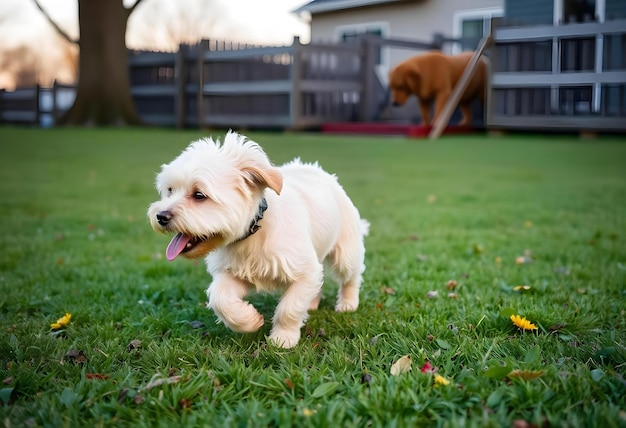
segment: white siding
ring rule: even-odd
[[[360,8],[343,11],[313,15],[311,21],[311,42],[338,42],[338,28],[348,26],[377,23],[387,23],[385,37],[413,39],[428,42],[432,40],[435,33],[441,33],[448,37],[455,37],[454,16],[456,12],[476,9],[503,8],[503,0],[424,0],[412,2]],[[382,54],[383,62],[380,72],[382,78],[390,68],[410,56],[419,52],[403,49],[389,49]],[[451,45],[446,50],[451,53]]]

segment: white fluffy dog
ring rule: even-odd
[[[273,344],[286,348],[294,347],[300,339],[300,330],[307,318],[307,311],[318,308],[323,280],[323,264],[326,260],[337,277],[340,288],[335,310],[340,312],[357,310],[359,302],[359,290],[364,270],[364,238],[369,227],[334,176],[327,173],[316,164],[304,164],[297,159],[280,167],[273,166],[260,146],[237,133],[229,132],[221,144],[210,139],[203,139],[193,143],[169,164],[163,165],[155,184],[162,198],[149,207],[148,214],[152,227],[158,232],[175,234],[165,253],[169,261],[180,255],[189,258],[206,257],[206,263],[213,280],[207,291],[209,306],[226,326],[237,332],[255,332],[264,324],[263,316],[243,298],[251,291],[282,291],[282,296],[277,306],[269,339]]]

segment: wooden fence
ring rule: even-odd
[[[487,127],[505,129],[530,129],[626,131],[626,20],[610,21],[599,23],[593,22],[555,26],[519,27],[506,28],[502,22],[493,20],[493,47],[491,51],[492,68],[486,122]]]
[[[205,40],[196,46],[181,46],[177,53],[131,52],[129,60],[131,91],[139,116],[146,124],[183,127],[262,127],[300,129],[320,126],[325,123],[377,119],[381,110],[387,103],[387,91],[375,74],[375,61],[377,53],[382,46],[397,47],[416,50],[440,49],[445,41],[442,37],[435,37],[432,42],[425,42],[364,37],[357,43],[327,44],[302,44],[297,37],[291,46],[272,47],[254,46]],[[50,122],[41,123],[41,107],[37,93],[47,91],[53,94],[68,88],[57,85],[49,89],[20,89],[13,92],[0,91],[0,122],[18,122],[44,125]],[[52,118],[56,118],[72,104],[61,106],[54,105]]]
[[[74,86],[62,85],[55,82],[52,88],[47,88],[38,86],[27,88],[19,88],[13,91],[0,90],[0,123],[10,123],[36,125],[45,127],[53,125],[63,112],[70,108],[74,100],[75,94]]]

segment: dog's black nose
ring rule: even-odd
[[[173,216],[171,212],[169,211],[162,211],[156,214],[158,223],[162,226],[166,226],[169,223]]]

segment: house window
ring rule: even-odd
[[[490,31],[491,18],[503,16],[503,8],[486,8],[484,9],[479,9],[459,11],[455,12],[453,19],[453,29],[454,37],[460,41],[454,44],[453,53],[457,53],[469,50],[475,50],[483,36]]]
[[[563,22],[568,23],[576,23],[594,21],[596,14],[596,0],[563,0]]]
[[[336,28],[336,39],[343,42],[352,42],[357,43],[360,36],[365,35],[371,35],[379,37],[386,37],[388,33],[388,24],[384,23],[369,23],[365,24],[361,24],[341,26]],[[378,47],[376,54],[376,66],[384,66],[388,61],[386,57],[385,47]]]
[[[380,37],[382,37],[382,30],[379,28],[370,28],[363,31],[358,31],[355,29],[347,30],[341,33],[341,41],[349,43],[357,43],[360,36],[365,34]],[[378,47],[376,54],[376,65],[382,65],[382,48]]]

